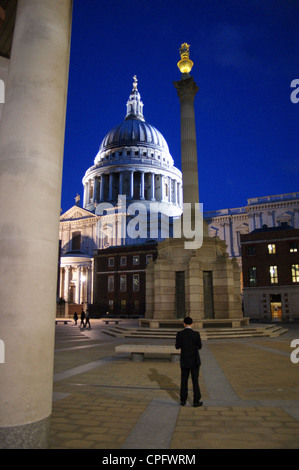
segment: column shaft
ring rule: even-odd
[[[199,203],[198,178],[197,153],[195,120],[194,105],[194,98],[198,90],[197,86],[191,77],[186,79],[182,79],[174,84],[177,90],[180,101],[181,129],[181,162],[184,186],[183,187],[183,203]]]
[[[0,127],[0,234],[1,263],[0,284],[1,312],[1,339],[5,345],[5,363],[1,365],[0,394],[0,448],[43,448],[48,446],[48,433],[52,405],[54,346],[57,278],[59,221],[68,73],[72,4],[71,0],[19,0],[6,91],[6,101]]]

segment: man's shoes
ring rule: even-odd
[[[197,401],[199,402],[194,402],[194,407],[198,407],[203,406],[203,402],[201,401]]]
[[[180,402],[181,406],[185,406],[186,405],[186,401],[182,401]]]

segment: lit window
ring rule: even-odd
[[[126,290],[127,279],[126,275],[121,275],[120,278],[120,290],[121,292],[125,292]]]
[[[138,290],[139,292],[140,283],[139,274],[134,274],[133,277],[133,291],[137,292]]]
[[[134,255],[133,258],[133,265],[139,265],[139,255]]]
[[[110,292],[114,291],[114,276],[108,276],[108,291]]]
[[[296,265],[292,265],[291,269],[292,275],[292,282],[296,283],[299,282],[299,266],[297,263]]]
[[[125,310],[126,308],[126,300],[121,300],[121,310]]]
[[[268,244],[268,253],[271,254],[275,254],[276,252],[276,245],[274,244]]]
[[[109,310],[113,310],[114,306],[114,301],[113,300],[109,300]]]
[[[271,284],[277,284],[278,282],[278,273],[277,266],[270,266],[269,270],[270,274],[270,280]]]
[[[298,251],[297,245],[296,243],[292,243],[290,246],[290,253],[294,253]]]
[[[256,267],[250,267],[249,270],[249,285],[251,286],[255,286],[257,283]]]

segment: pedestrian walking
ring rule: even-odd
[[[194,407],[202,406],[204,402],[200,401],[201,393],[199,386],[199,370],[201,362],[200,360],[199,351],[202,347],[202,344],[199,332],[193,330],[193,321],[191,317],[185,317],[184,322],[184,329],[178,332],[176,336],[176,341],[175,345],[176,349],[181,349],[180,363],[181,371],[181,381],[180,394],[181,404],[183,407],[186,403],[188,395],[188,379],[191,372],[193,388],[193,403]]]
[[[75,320],[75,325],[77,325],[78,316],[76,312],[75,311],[73,318],[74,322]]]
[[[82,308],[81,315],[81,320],[80,327],[81,329],[81,324],[84,329],[84,327],[85,313],[83,309]]]
[[[88,326],[87,325],[87,324],[89,325],[89,329],[91,328],[90,321],[90,315],[88,311],[86,311],[86,317],[85,315],[86,322],[85,320],[85,325],[84,327]]]

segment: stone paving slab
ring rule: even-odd
[[[117,344],[122,344],[122,340],[103,334],[104,325],[93,320],[91,330],[81,331],[73,325],[57,325],[50,448],[55,449],[173,449],[299,449],[299,364],[293,364],[290,360],[290,340],[299,337],[299,328],[295,327],[279,339],[275,338],[210,340],[203,343],[200,385],[204,407],[192,408],[192,392],[185,407],[179,407],[180,366],[163,359],[150,358],[141,363],[131,362],[128,355],[115,355],[114,348]],[[135,339],[136,343],[150,344],[151,340]],[[172,344],[164,340],[158,340],[155,344]]]

